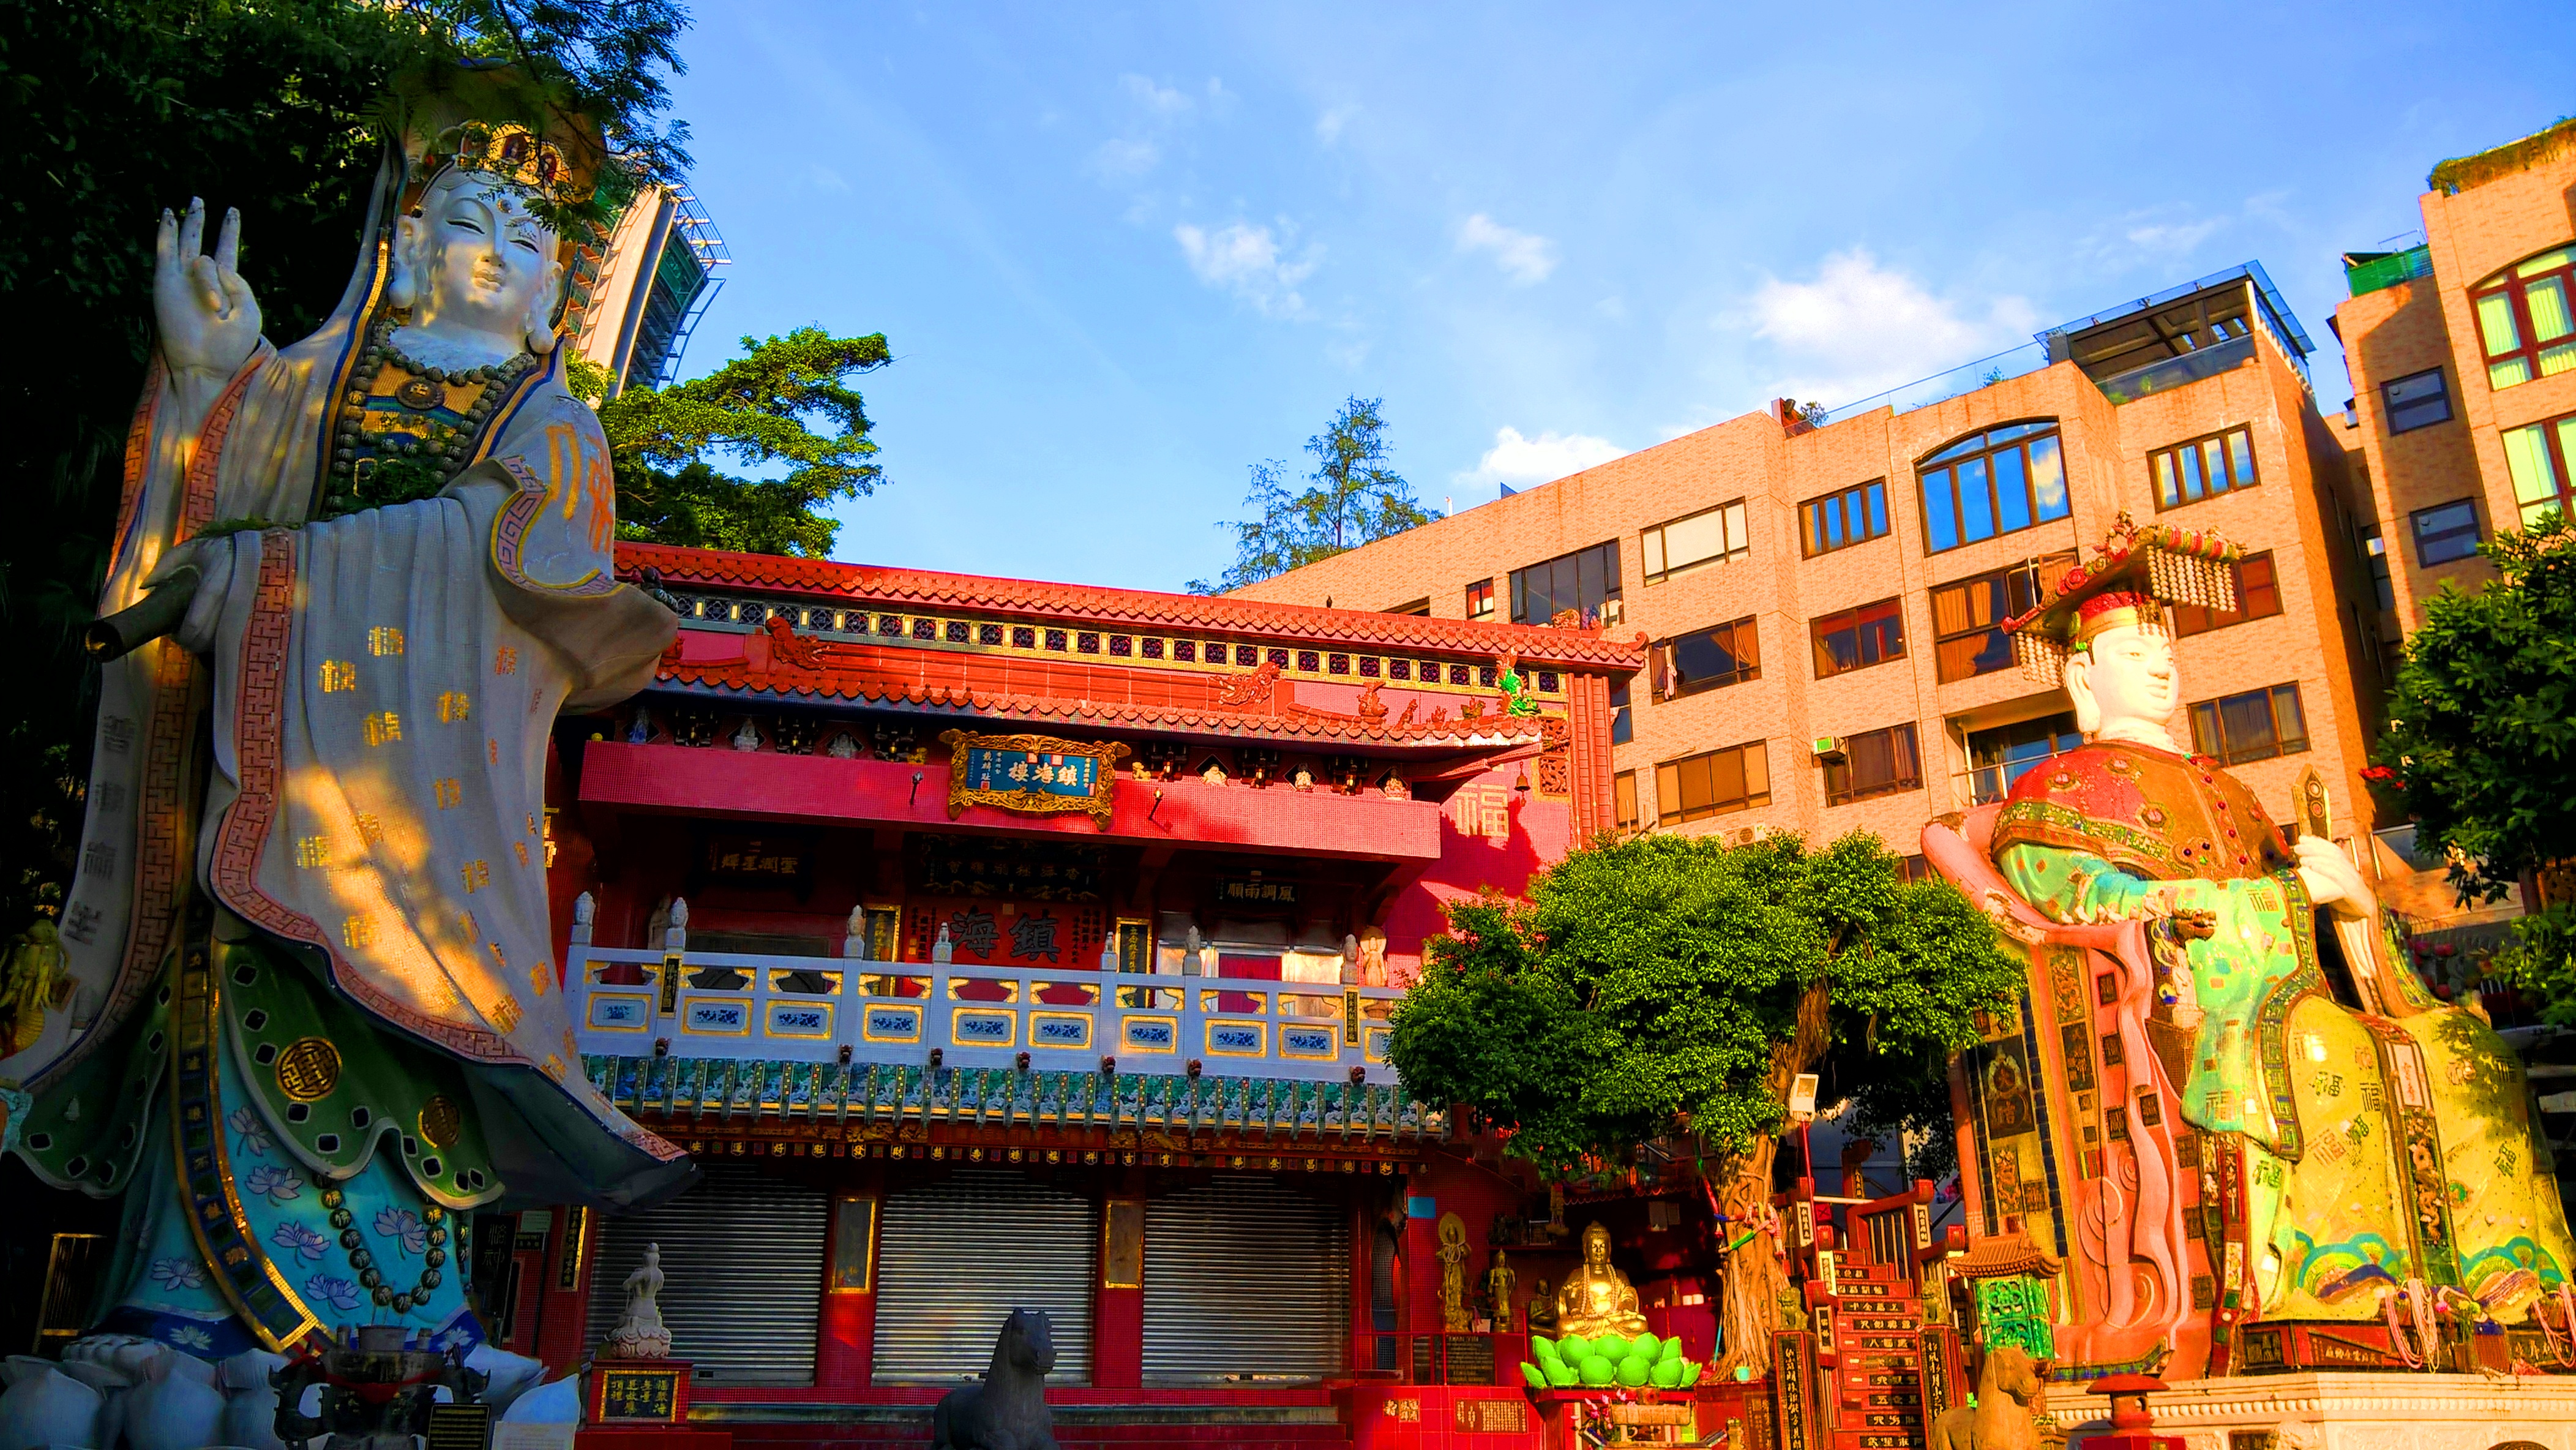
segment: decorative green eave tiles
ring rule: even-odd
[[[1403,1099],[1395,1086],[1265,1078],[1020,1070],[609,1055],[584,1058],[589,1079],[624,1111],[720,1121],[742,1116],[866,1122],[903,1120],[1001,1126],[1220,1128],[1287,1134],[1310,1132],[1365,1138],[1376,1134],[1447,1137],[1445,1116]]]

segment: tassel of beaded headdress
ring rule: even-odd
[[[2034,630],[2024,630],[2011,635],[2017,661],[2026,677],[2043,684],[2054,685],[2060,683],[2068,652],[2058,641],[2040,635]]]

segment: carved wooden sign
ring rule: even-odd
[[[1085,743],[1033,735],[989,736],[951,729],[938,737],[951,751],[947,813],[954,820],[970,805],[984,805],[1022,814],[1043,815],[1079,812],[1090,813],[1099,829],[1107,830],[1112,812],[1112,786],[1118,761],[1131,753],[1125,742]]]

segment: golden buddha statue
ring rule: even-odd
[[[1646,1330],[1647,1322],[1639,1309],[1639,1296],[1627,1278],[1610,1263],[1611,1240],[1608,1230],[1596,1220],[1582,1233],[1583,1263],[1566,1277],[1556,1293],[1556,1332],[1590,1339],[1606,1332],[1632,1336]]]

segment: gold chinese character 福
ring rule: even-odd
[[[440,694],[437,704],[440,720],[444,723],[454,723],[470,717],[470,699],[464,692],[450,691]]]
[[[355,670],[353,662],[326,659],[320,663],[319,678],[320,689],[325,693],[349,691],[355,689]]]
[[[399,627],[377,626],[369,630],[369,647],[371,654],[378,656],[397,656],[405,653],[405,641],[403,632]]]
[[[399,714],[393,710],[368,714],[362,722],[363,735],[370,747],[401,740],[400,720]]]

